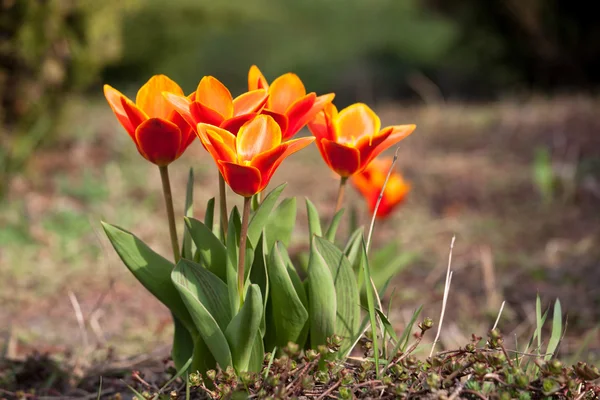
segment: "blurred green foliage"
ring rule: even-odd
[[[372,97],[369,92],[378,81],[382,87],[391,89],[385,95],[394,96],[393,89],[413,71],[438,65],[451,47],[457,32],[454,24],[423,9],[419,0],[260,0],[253,1],[235,0],[217,2],[209,0],[182,0],[170,2],[168,6],[162,0],[147,0],[124,20],[124,45],[123,58],[108,71],[107,80],[140,83],[155,73],[165,73],[182,84],[186,92],[192,91],[202,76],[208,74],[216,76],[237,92],[244,90],[247,84],[247,72],[250,65],[257,64],[270,79],[289,71],[298,72],[311,91],[336,91],[342,98]],[[378,89],[378,98],[383,95]]]
[[[97,79],[99,73],[106,63],[117,58],[120,54],[121,26],[118,22],[126,3],[129,8],[135,3],[110,0],[100,2],[59,0],[8,0],[0,2],[0,197],[6,186],[10,174],[23,168],[25,162],[39,145],[53,136],[61,112],[69,95],[85,88]]]

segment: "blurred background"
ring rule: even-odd
[[[104,0],[0,0],[0,339],[10,355],[23,355],[33,350],[59,352],[76,349],[113,350],[121,356],[169,348],[170,316],[126,271],[102,235],[99,220],[115,223],[133,232],[166,256],[169,251],[158,172],[139,156],[102,96],[102,84],[108,83],[130,96],[153,74],[165,73],[191,93],[203,75],[215,75],[237,95],[246,89],[248,67],[257,63],[269,81],[286,72],[297,72],[310,92],[335,92],[338,108],[360,100],[376,109],[385,124],[417,123],[417,131],[402,143],[397,167],[413,185],[407,201],[393,216],[377,225],[376,242],[381,247],[391,242],[403,260],[395,283],[392,321],[401,328],[415,307],[424,303],[424,315],[438,318],[450,239],[456,234],[450,307],[441,337],[443,347],[465,344],[472,333],[483,335],[493,324],[502,300],[507,302],[499,327],[511,337],[527,338],[533,332],[535,295],[540,294],[545,307],[559,297],[568,316],[568,330],[562,346],[563,354],[595,359],[600,346],[597,328],[600,314],[600,123],[597,90],[600,79],[600,29],[592,3],[558,0],[233,0]],[[289,182],[286,194],[311,197],[327,220],[333,210],[337,184],[313,147],[288,159],[272,183]],[[178,210],[183,208],[184,187],[189,167],[195,167],[198,209],[216,194],[216,170],[201,146],[195,144],[171,167]],[[303,206],[299,206],[297,246],[301,250],[307,236]],[[348,200],[367,222],[366,206],[356,193]]]

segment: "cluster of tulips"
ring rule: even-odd
[[[212,76],[202,78],[195,92],[187,96],[175,82],[163,75],[154,76],[139,90],[134,102],[109,85],[104,86],[105,97],[122,126],[129,134],[142,156],[159,167],[166,204],[173,255],[173,262],[161,257],[130,232],[103,222],[107,235],[123,262],[143,285],[171,310],[175,328],[172,355],[177,368],[204,371],[211,368],[232,366],[239,371],[255,371],[261,368],[264,352],[293,342],[305,348],[317,348],[334,334],[341,338],[342,355],[349,353],[364,330],[361,320],[361,303],[373,298],[362,295],[377,290],[371,277],[362,227],[352,234],[343,248],[336,245],[336,232],[341,218],[345,184],[350,180],[367,201],[371,211],[381,218],[387,216],[406,196],[410,186],[392,169],[392,159],[375,157],[413,132],[415,125],[398,125],[381,128],[380,118],[365,104],[357,103],[339,111],[333,104],[334,94],[307,93],[302,81],[293,73],[284,74],[269,84],[258,68],[252,65],[248,75],[248,91],[234,98],[226,86]],[[294,265],[286,251],[296,219],[296,198],[286,199],[277,203],[283,184],[263,198],[261,194],[284,159],[315,141],[325,163],[340,177],[336,212],[328,227],[323,227],[315,206],[307,200],[310,234],[310,254],[305,265]],[[216,199],[209,201],[202,221],[193,218],[193,174],[188,181],[183,245],[179,245],[168,170],[168,165],[180,157],[196,137],[213,158],[219,172],[219,203],[220,223],[214,221]],[[227,208],[225,184],[244,199],[242,211]],[[305,125],[312,132],[310,137],[293,138]]]

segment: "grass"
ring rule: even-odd
[[[573,98],[470,106],[451,104],[441,107],[380,107],[383,123],[417,122],[418,130],[400,146],[398,167],[413,184],[407,203],[391,219],[377,224],[373,241],[373,251],[390,241],[419,255],[390,286],[398,290],[389,319],[398,332],[411,321],[412,311],[423,304],[423,315],[438,315],[443,297],[447,244],[454,233],[457,237],[453,266],[453,291],[449,297],[439,348],[451,348],[465,343],[470,332],[486,332],[495,320],[498,308],[486,307],[488,292],[482,288],[483,270],[482,248],[490,248],[494,279],[491,286],[507,303],[500,324],[509,342],[527,343],[526,333],[536,322],[527,318],[535,311],[533,292],[538,291],[546,302],[558,298],[569,315],[569,329],[561,344],[562,354],[575,354],[585,342],[590,350],[583,355],[590,360],[598,359],[600,344],[596,337],[587,338],[599,319],[600,299],[596,289],[598,251],[594,244],[600,235],[600,218],[596,211],[597,196],[593,188],[599,174],[592,161],[600,158],[593,123],[598,102],[594,99]],[[12,355],[20,357],[35,348],[53,353],[80,348],[81,343],[71,338],[79,329],[67,293],[72,290],[79,300],[93,347],[113,347],[121,357],[150,351],[159,344],[168,349],[168,312],[129,276],[98,229],[101,218],[132,230],[164,256],[169,254],[158,170],[141,159],[105,104],[94,100],[90,104],[76,105],[57,145],[42,152],[13,183],[8,197],[0,206],[0,264],[4,267],[0,290],[0,326],[9,328],[17,344]],[[284,196],[309,196],[321,212],[331,209],[336,197],[336,182],[313,147],[288,159],[274,178],[273,185],[289,180]],[[565,148],[580,147],[576,195],[563,199],[558,192],[551,202],[542,200],[532,176],[535,149],[547,147],[555,163],[572,163]],[[202,205],[218,191],[212,162],[197,143],[171,169],[177,213],[182,214],[189,165],[193,166],[196,177],[195,201]],[[304,207],[299,206],[297,226],[292,241],[302,241],[309,235]],[[358,208],[360,223],[369,224],[366,208],[357,194],[349,190],[347,200]],[[341,221],[340,233],[348,232],[347,221]],[[241,203],[230,195],[231,204]],[[371,265],[374,276],[378,265]]]

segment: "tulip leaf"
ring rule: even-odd
[[[225,266],[226,266],[226,281],[227,285],[229,302],[231,309],[231,314],[236,315],[239,309],[240,297],[238,290],[238,281],[237,277],[238,259],[239,235],[234,223],[236,207],[232,210],[226,239],[227,245],[227,258]]]
[[[308,268],[308,289],[309,313],[310,335],[311,346],[314,350],[318,345],[322,345],[326,343],[326,339],[332,336],[335,332],[337,307],[336,292],[332,275],[329,267],[313,241],[310,254]]]
[[[335,288],[337,309],[336,312],[336,320],[335,333],[344,338],[339,354],[344,354],[346,350],[351,344],[351,338],[355,336],[360,327],[360,296],[354,272],[346,256],[334,244],[323,238],[315,237],[314,241],[319,252],[329,267],[333,280]]]
[[[271,249],[277,240],[281,242],[286,246],[289,246],[296,220],[296,198],[292,197],[283,200],[270,215],[265,230],[267,234],[267,248]]]
[[[248,372],[260,372],[262,368],[265,355],[265,349],[261,331],[264,332],[261,328],[258,335],[257,334],[255,340],[251,353],[248,368]]]
[[[193,168],[190,168],[187,181],[185,202],[184,215],[189,218],[193,217],[193,195],[194,179]],[[196,249],[196,247],[192,240],[187,224],[184,224],[184,229],[183,236],[182,247],[181,251],[182,257],[190,260],[194,260],[194,256]]]
[[[366,247],[364,240],[361,240],[361,250],[359,255],[360,265],[363,275],[363,279],[365,283],[367,302],[367,306],[370,324],[374,337],[376,337],[377,329],[375,306],[375,295],[372,284],[370,284],[371,280],[371,276],[367,254]],[[376,376],[379,377],[379,357],[378,340],[372,340],[375,363]]]
[[[303,304],[293,283],[278,244],[273,249],[269,258],[268,269],[271,291],[271,308],[273,315],[273,322],[276,336],[275,345],[281,348],[286,346],[290,341],[303,346],[300,339],[308,320],[308,312]],[[302,293],[304,290],[300,282]]]
[[[175,367],[178,371],[188,362],[193,355],[194,351],[194,344],[192,336],[188,330],[178,318],[172,315],[174,324],[173,345],[171,354]]]
[[[207,225],[196,219],[186,217],[185,222],[191,234],[192,239],[197,246],[199,258],[199,262],[207,269],[224,281],[226,281],[226,272],[225,268],[226,260],[226,250],[219,238],[215,235]]]
[[[325,235],[326,239],[333,243],[335,242],[335,237],[340,223],[344,214],[344,209],[341,209],[334,215]]]
[[[259,207],[253,214],[248,227],[248,239],[254,248],[257,244],[258,240],[264,228],[267,224],[270,216],[281,193],[286,185],[285,183],[280,185],[271,191],[263,200]]]
[[[359,266],[360,262],[360,255],[362,244],[364,232],[364,228],[360,227],[353,232],[350,237],[348,241],[344,250],[344,253],[350,262],[354,271],[356,275],[360,275]]]
[[[120,258],[141,284],[161,302],[189,329],[194,329],[191,317],[177,290],[171,281],[171,275],[174,265],[169,261],[155,252],[133,234],[118,227],[102,222],[103,229]]]
[[[199,333],[217,362],[223,369],[232,364],[231,351],[223,331],[231,319],[227,289],[222,281],[208,270],[188,260],[181,259],[171,274],[172,280],[180,294],[190,313],[193,321]]]
[[[269,295],[270,288],[267,270],[267,254],[266,241],[264,235],[261,235],[256,250],[251,270],[249,275],[250,279],[247,281],[257,284],[261,290],[261,294],[263,299],[263,317],[261,323],[261,328],[262,332],[266,332],[266,323],[265,318],[266,314],[267,302]]]
[[[322,236],[322,231],[319,214],[314,204],[306,197],[306,204],[308,220],[309,230],[309,235],[310,241],[315,236]]]
[[[210,199],[209,199],[207,203],[205,215],[204,219],[204,223],[212,232],[214,229],[214,221],[215,203],[215,199],[214,197]]]
[[[225,335],[230,346],[234,367],[238,372],[247,371],[255,342],[257,336],[260,337],[259,333],[263,310],[263,302],[261,292],[258,285],[252,284],[249,288],[244,303],[240,309],[238,314],[233,318],[225,331]]]
[[[299,298],[302,302],[306,309],[308,306],[308,301],[304,284],[300,278],[297,271],[292,262],[287,250],[282,243],[276,243],[276,245],[286,266],[287,271],[297,293]],[[308,260],[307,263],[308,266]]]

